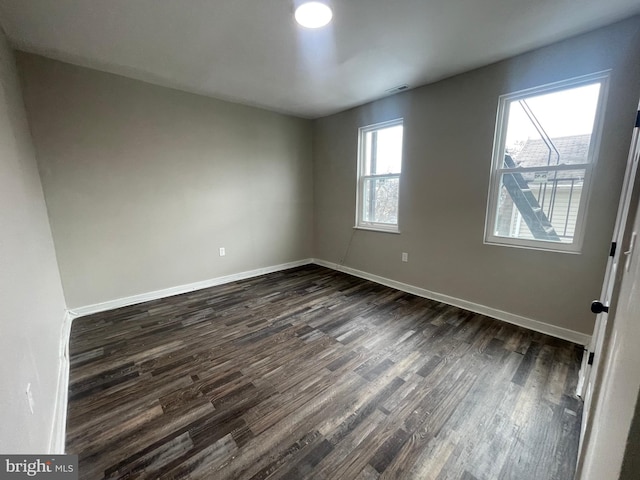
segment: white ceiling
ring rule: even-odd
[[[465,71],[640,13],[639,0],[331,0],[335,22],[321,30],[306,30],[296,25],[293,17],[293,0],[0,0],[0,21],[11,42],[19,49],[86,66],[184,90],[310,118],[323,116],[382,97],[387,89],[403,84],[415,87]]]

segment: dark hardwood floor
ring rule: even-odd
[[[324,479],[372,479],[569,480],[573,478],[582,405],[574,396],[581,350],[575,345],[473,313],[414,296],[324,268],[312,265],[77,319],[72,327],[67,452],[80,454],[80,478]]]

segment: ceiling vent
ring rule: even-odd
[[[409,88],[408,85],[404,84],[405,85],[400,85],[389,89],[387,90],[386,91],[387,94],[393,94],[401,92],[406,90]]]

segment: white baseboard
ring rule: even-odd
[[[65,449],[66,418],[68,395],[69,369],[69,338],[72,320],[78,317],[198,290],[235,281],[272,273],[312,263],[419,296],[484,315],[532,330],[582,345],[590,345],[591,336],[585,334],[479,304],[414,286],[324,260],[311,258],[253,270],[188,284],[150,292],[68,310],[63,323],[60,352],[60,368],[54,421],[50,441],[50,454],[64,453]]]
[[[65,448],[66,426],[68,397],[69,375],[69,341],[72,321],[74,316],[71,312],[67,311],[64,316],[61,331],[59,354],[59,366],[57,388],[54,410],[53,424],[49,444],[49,454],[65,454]]]
[[[591,336],[582,333],[556,326],[475,303],[424,289],[352,268],[319,259],[308,258],[303,260],[253,270],[188,284],[122,298],[68,310],[64,317],[61,332],[59,359],[60,364],[53,424],[49,445],[49,454],[65,454],[66,417],[67,413],[69,377],[69,338],[73,319],[82,316],[198,290],[235,281],[280,271],[312,263],[419,296],[444,303],[494,318],[532,330],[583,345],[590,345]]]
[[[580,370],[579,371],[578,382],[576,388],[576,395],[582,399],[585,399],[588,382],[587,381],[590,375],[591,366],[589,363],[589,349],[585,346]]]
[[[589,345],[592,336],[586,334],[507,312],[480,304],[425,289],[320,259],[309,258],[301,260],[239,273],[136,295],[72,309],[68,312],[71,318],[78,317],[176,295],[266,274],[280,271],[312,263],[349,274],[419,296],[444,303],[477,313],[491,317],[535,331],[583,345]]]
[[[223,284],[289,269],[308,264],[313,263],[313,259],[310,258],[273,266],[261,268],[206,280],[150,292],[112,300],[106,302],[74,308],[69,311],[72,316],[79,317],[154,300],[190,292]]]
[[[314,258],[312,263],[349,274],[409,293],[491,317],[503,321],[581,345],[588,345],[591,339],[590,335],[538,321],[533,319],[514,314],[476,303],[424,289],[338,264]]]
[[[59,367],[56,398],[55,403],[53,424],[49,442],[49,454],[65,454],[66,423],[67,417],[69,377],[70,362],[69,353],[69,343],[72,321],[78,317],[153,300],[190,292],[222,284],[284,270],[312,263],[311,258],[253,270],[193,283],[118,299],[68,310],[65,314],[61,330],[59,357]]]

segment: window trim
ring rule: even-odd
[[[484,244],[575,254],[581,254],[584,238],[585,226],[592,187],[592,172],[598,161],[611,70],[607,70],[505,94],[499,97],[495,128],[485,221]],[[540,171],[584,170],[585,174],[572,242],[568,243],[497,236],[493,233],[495,228],[501,175],[505,173],[522,172],[522,169],[501,168],[504,158],[508,115],[505,107],[510,102],[535,95],[546,94],[588,85],[600,82],[600,87],[589,150],[587,154],[587,163],[578,164],[534,167],[527,168],[526,172]]]
[[[402,148],[400,162],[400,173],[394,174],[386,174],[364,175],[365,167],[365,153],[366,143],[364,140],[367,133],[378,130],[395,126],[404,126],[404,117],[394,119],[365,126],[358,128],[358,148],[357,171],[356,206],[355,230],[356,229],[389,233],[400,233],[399,227],[400,209],[400,187],[404,154],[404,127],[403,129]],[[365,180],[373,178],[398,178],[398,222],[394,224],[374,222],[368,222],[363,220],[363,206],[364,186]]]

